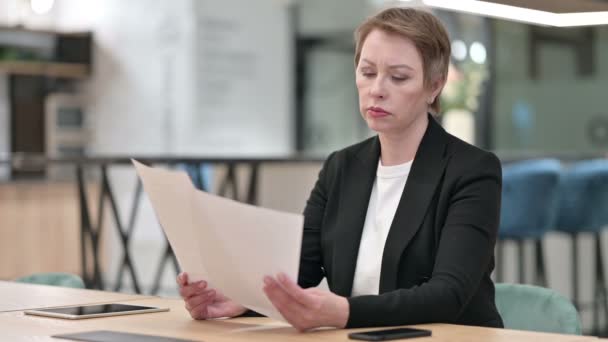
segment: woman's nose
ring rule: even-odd
[[[381,77],[376,77],[373,81],[373,82],[370,88],[370,95],[374,97],[381,98],[387,97],[386,96],[386,90],[384,84],[384,82]]]

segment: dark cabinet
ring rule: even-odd
[[[9,86],[10,133],[11,153],[45,154],[45,100],[50,93],[74,91],[76,82],[90,76],[92,64],[92,34],[88,32],[65,33],[17,28],[0,27],[0,73],[8,74]],[[33,178],[43,177],[46,171],[41,167],[12,169],[12,178]]]

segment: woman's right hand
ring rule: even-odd
[[[224,317],[235,317],[244,313],[247,309],[243,306],[233,301],[226,297],[218,291],[214,289],[207,289],[207,281],[200,281],[192,283],[188,283],[188,273],[182,272],[177,277],[177,282],[179,286],[179,291],[182,298],[185,302],[185,306],[192,318],[199,320]]]

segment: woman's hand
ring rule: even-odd
[[[285,275],[281,273],[275,278],[268,276],[264,278],[264,291],[267,296],[275,307],[290,324],[300,331],[305,331],[313,328],[330,326],[340,328],[344,328],[348,320],[349,312],[349,304],[346,298],[339,296],[328,291],[315,288],[303,289]]]
[[[183,272],[177,276],[177,282],[179,286],[179,291],[182,298],[185,302],[185,306],[192,318],[199,320],[205,319],[225,317],[234,317],[243,314],[247,309],[241,305],[233,301],[226,297],[218,291],[214,289],[207,289],[207,281],[201,281],[188,284],[188,277],[187,273]]]

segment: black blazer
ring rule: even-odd
[[[494,327],[503,327],[503,322],[495,307],[494,288],[490,275],[494,267],[493,253],[499,221],[501,189],[501,164],[494,155],[466,143],[449,134],[429,114],[429,124],[415,157],[386,242],[382,259],[379,294],[351,297],[351,293],[358,252],[369,200],[377,169],[380,151],[379,139],[375,137],[331,154],[326,160],[306,206],[299,284],[304,287],[317,286],[325,276],[332,292],[348,298],[350,311],[347,327],[398,325],[437,322]]]

